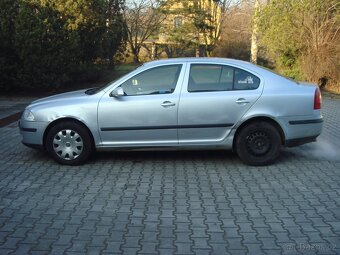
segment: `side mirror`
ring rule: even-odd
[[[120,97],[125,95],[123,88],[119,87],[116,88],[112,91],[110,95],[114,97]]]

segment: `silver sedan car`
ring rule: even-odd
[[[59,163],[69,165],[83,164],[94,150],[157,149],[165,150],[174,149],[233,149],[244,163],[251,165],[265,165],[273,163],[278,157],[282,146],[291,147],[314,141],[322,132],[323,118],[321,112],[321,96],[319,88],[315,85],[293,81],[255,65],[238,60],[214,58],[185,58],[155,61],[147,63],[121,78],[102,88],[96,88],[57,95],[35,101],[26,108],[19,123],[23,144],[35,148],[43,148]]]

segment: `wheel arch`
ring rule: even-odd
[[[234,135],[233,144],[233,150],[234,152],[236,148],[235,147],[236,139],[238,135],[243,128],[251,123],[262,121],[268,122],[269,123],[273,125],[279,132],[281,140],[281,144],[284,145],[285,143],[285,134],[283,129],[279,123],[274,119],[270,117],[266,116],[257,116],[248,119],[238,126]]]
[[[95,141],[93,135],[91,131],[86,124],[79,120],[75,118],[69,117],[62,117],[64,118],[59,118],[51,122],[46,128],[44,132],[43,139],[43,146],[45,150],[46,148],[46,138],[49,131],[56,125],[63,122],[73,122],[78,124],[82,126],[87,130],[89,134],[91,139],[91,143],[93,148],[95,147]]]

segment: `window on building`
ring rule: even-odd
[[[175,16],[174,23],[174,27],[177,28],[181,27],[183,22],[182,17],[181,16],[177,16],[176,18]]]

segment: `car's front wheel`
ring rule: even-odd
[[[64,122],[61,122],[52,127],[49,131],[46,137],[46,149],[51,156],[59,163],[65,165],[81,165],[88,159],[91,154],[92,150],[92,143],[91,137],[87,129],[80,124],[72,121],[68,121]]]
[[[270,123],[264,121],[260,121],[251,123],[241,129],[236,138],[236,151],[239,157],[244,163],[255,166],[268,165],[274,162],[278,157],[280,153],[281,147],[281,138],[279,133],[276,127]]]

